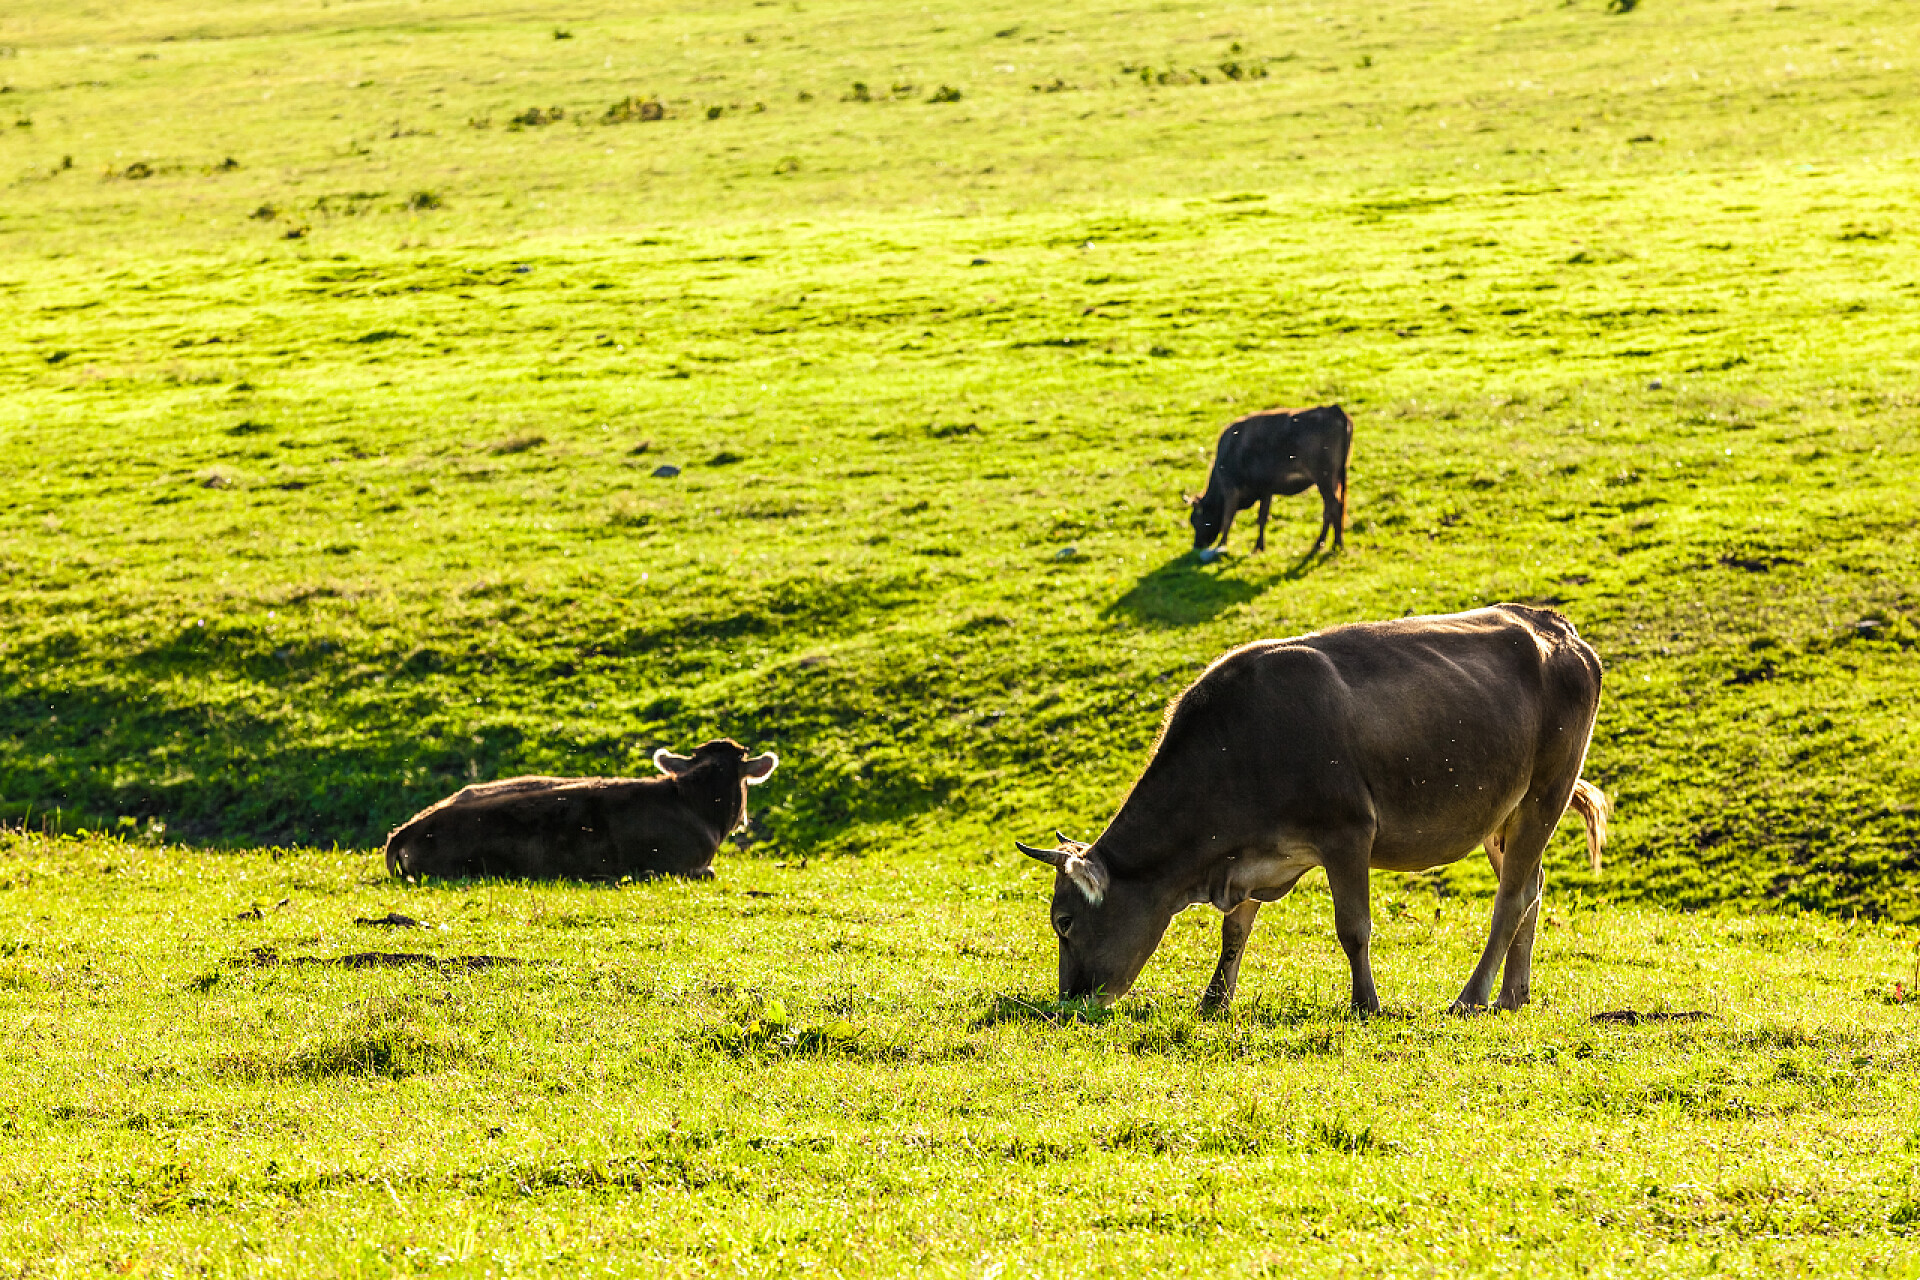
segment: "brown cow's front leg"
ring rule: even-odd
[[[1226,913],[1223,919],[1221,954],[1216,970],[1202,1000],[1202,1009],[1211,1012],[1223,1011],[1231,1001],[1236,989],[1240,966],[1261,902],[1250,897]]]
[[[1256,543],[1254,549],[1256,553],[1264,551],[1264,536],[1269,516],[1272,500],[1272,495],[1268,494],[1261,497],[1259,507]]]
[[[1363,847],[1342,856],[1326,856],[1325,867],[1334,903],[1336,933],[1350,965],[1352,980],[1351,1006],[1354,1011],[1365,1014],[1379,1013],[1380,1005],[1370,966],[1370,939],[1372,930],[1369,899],[1370,849]]]

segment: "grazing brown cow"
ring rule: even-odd
[[[418,814],[390,835],[385,851],[387,869],[396,876],[610,879],[674,875],[706,880],[720,842],[746,820],[746,787],[767,780],[778,762],[772,752],[748,759],[745,748],[728,738],[702,744],[690,757],[657,750],[653,760],[664,776],[644,779],[523,777],[469,786]]]
[[[1273,495],[1291,496],[1317,486],[1323,502],[1323,523],[1310,554],[1319,551],[1331,530],[1335,549],[1343,546],[1348,464],[1353,432],[1353,421],[1338,404],[1310,409],[1267,411],[1242,418],[1229,425],[1220,438],[1205,494],[1189,499],[1196,551],[1217,543],[1223,549],[1236,513],[1260,502],[1255,552],[1264,551],[1264,534]]]
[[[1220,657],[1171,706],[1146,768],[1106,830],[1091,845],[1063,839],[1061,849],[1018,848],[1058,869],[1050,916],[1058,939],[1060,997],[1112,1000],[1128,991],[1177,911],[1207,903],[1225,913],[1220,961],[1205,997],[1207,1007],[1225,1007],[1234,992],[1242,953],[1261,903],[1280,900],[1311,867],[1324,867],[1332,894],[1336,932],[1351,966],[1353,1008],[1368,1013],[1380,1008],[1370,965],[1369,871],[1413,872],[1452,863],[1483,843],[1498,877],[1489,941],[1453,1009],[1484,1008],[1505,959],[1498,1007],[1516,1009],[1529,1000],[1531,954],[1542,887],[1544,848],[1570,803],[1586,824],[1589,855],[1598,871],[1609,802],[1581,773],[1601,694],[1601,663],[1568,621],[1553,611],[1506,603],[1466,613],[1347,625],[1295,638],[1254,642]]]

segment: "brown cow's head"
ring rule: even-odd
[[[737,794],[740,807],[738,825],[745,825],[746,787],[767,781],[779,761],[772,751],[748,759],[745,747],[731,739],[715,739],[701,745],[689,756],[679,756],[662,747],[654,753],[653,760],[662,773],[678,778],[689,778],[697,773],[705,774],[707,781],[695,785],[715,788],[715,803],[720,793]]]
[[[1225,499],[1210,487],[1208,492],[1197,498],[1191,497],[1187,499],[1190,506],[1190,520],[1194,533],[1194,549],[1199,550],[1211,545],[1219,536],[1225,516]]]
[[[1098,850],[1060,835],[1062,848],[1042,849],[1015,842],[1020,851],[1057,869],[1050,914],[1052,926],[1059,943],[1059,990],[1061,999],[1093,998],[1106,1005],[1126,994],[1165,933],[1173,915],[1156,886],[1125,879],[1115,880]]]

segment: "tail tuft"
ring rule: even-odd
[[[1591,869],[1597,875],[1603,867],[1602,853],[1608,837],[1608,824],[1612,805],[1610,799],[1596,786],[1583,779],[1577,781],[1569,804],[1582,818],[1586,831]]]

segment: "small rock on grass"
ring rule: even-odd
[[[651,474],[654,478],[670,478],[677,477],[681,472],[681,468],[672,464],[662,464],[654,469]]]

